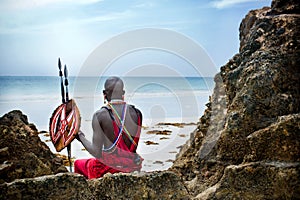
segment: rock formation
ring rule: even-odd
[[[182,151],[171,169],[181,175],[192,195],[202,199],[300,199],[300,178],[299,174],[300,166],[300,72],[299,64],[300,60],[299,48],[300,36],[299,2],[293,1],[274,0],[271,7],[252,11],[244,18],[240,26],[240,52],[233,57],[221,70],[220,74],[216,76],[216,86],[207,110],[200,120],[191,140]]]
[[[109,174],[99,179],[87,180],[77,174],[65,173],[53,175],[41,176],[47,174],[56,174],[61,168],[60,161],[50,153],[40,149],[47,149],[46,145],[38,142],[36,147],[32,146],[27,153],[21,149],[24,145],[31,146],[26,142],[33,141],[38,141],[37,132],[33,125],[28,124],[26,117],[19,113],[6,115],[0,120],[1,146],[1,170],[0,199],[179,199],[300,199],[300,70],[299,66],[300,60],[299,48],[300,36],[300,26],[299,19],[300,3],[295,0],[273,0],[271,8],[267,7],[249,12],[240,25],[240,51],[227,64],[221,67],[220,73],[215,76],[215,88],[206,109],[190,139],[182,148],[170,170],[161,172],[129,174]],[[22,158],[18,155],[26,156],[25,165],[21,165]],[[4,139],[15,143],[11,144],[4,143]],[[25,166],[33,166],[29,171]],[[24,179],[26,177],[38,177]]]
[[[61,172],[67,172],[67,169],[63,165],[62,159],[56,157],[45,143],[40,140],[36,127],[28,122],[27,116],[23,115],[20,111],[13,111],[0,118],[0,165],[0,183],[6,182],[10,182],[16,179],[37,177],[38,176],[54,174]]]

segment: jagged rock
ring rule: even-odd
[[[216,187],[214,192],[210,194],[209,199],[220,199],[224,200],[229,199],[247,199],[251,200],[264,199],[299,199],[300,197],[299,177],[300,169],[300,164],[293,162],[255,162],[253,163],[249,163],[238,165],[231,165],[227,167],[224,172],[224,175],[218,184],[218,187]]]
[[[9,155],[9,151],[8,147],[3,147],[5,148],[1,148],[0,151],[0,161],[2,164],[5,160],[5,157],[6,159]]]
[[[124,174],[120,173],[116,174],[108,174],[99,179],[87,180],[82,176],[71,173],[62,173],[55,175],[51,175],[34,178],[20,179],[14,181],[10,183],[5,183],[0,185],[1,194],[0,195],[0,199],[9,199],[13,200],[24,199],[53,199],[58,200],[75,199],[79,200],[108,199],[155,199],[190,199],[189,194],[178,176],[171,172],[164,171],[162,172],[157,172],[141,174]]]
[[[236,69],[230,69],[231,62],[221,68],[221,72],[228,98],[228,108],[227,119],[219,144],[218,154],[222,160],[234,164],[241,163],[246,155],[250,153],[250,148],[246,137],[254,132],[267,127],[276,121],[279,116],[297,113],[300,111],[300,102],[299,83],[300,71],[298,64],[300,61],[300,53],[299,44],[294,46],[290,46],[291,41],[300,41],[300,31],[299,27],[300,21],[300,15],[268,15],[269,8],[250,12],[242,22],[241,28],[250,21],[252,25],[248,32],[241,35],[241,50]],[[260,47],[252,49],[251,45],[258,42]],[[286,31],[278,35],[278,31],[282,29],[283,27]]]
[[[122,174],[122,173],[115,175],[108,174],[100,179],[96,179],[89,181],[91,191],[93,191],[94,196],[103,199],[168,199],[189,199],[189,195],[183,183],[177,175],[171,172],[165,171],[160,172],[145,173],[127,174]]]
[[[277,14],[295,14],[300,13],[300,5],[298,0],[275,0],[277,1],[272,1],[272,13]]]
[[[233,57],[228,63],[221,68],[221,81],[217,82],[213,95],[209,103],[210,107],[205,112],[198,124],[198,129],[194,132],[193,136],[180,153],[171,169],[182,176],[191,194],[195,197],[201,199],[291,199],[299,197],[300,180],[299,176],[300,134],[300,120],[299,116],[300,110],[300,50],[299,46],[300,36],[300,27],[299,2],[294,0],[273,0],[271,8],[267,7],[249,12],[240,25],[240,52]],[[288,186],[279,188],[279,185],[286,185]],[[206,154],[205,147],[210,151]],[[221,123],[215,123],[216,119]],[[274,167],[271,163],[277,163]],[[216,114],[219,112],[226,114]]]
[[[21,111],[12,111],[0,118],[0,152],[1,156],[0,160],[1,164],[0,171],[0,183],[5,182],[10,182],[16,179],[36,177],[39,176],[53,174],[60,172],[67,172],[67,169],[62,165],[62,161],[53,154],[45,143],[40,140],[36,127],[28,122],[27,116],[23,115]]]
[[[253,133],[247,137],[251,153],[245,157],[245,161],[250,162],[267,160],[271,160],[291,162],[299,162],[300,160],[300,114],[295,114],[279,117],[277,122],[263,129],[257,131]]]
[[[25,199],[31,200],[38,199],[36,200],[44,199],[67,200],[69,199],[84,200],[88,199],[91,200],[95,199],[93,195],[87,186],[88,186],[87,180],[82,176],[71,173],[59,173],[61,174],[43,176],[35,178],[18,179],[12,182],[8,183],[4,183],[0,185],[0,189],[1,191],[0,195],[0,199],[12,200]],[[101,199],[100,197],[96,199]]]

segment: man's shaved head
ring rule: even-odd
[[[118,77],[109,77],[106,81],[104,85],[104,89],[106,89],[102,92],[106,95],[107,100],[110,101],[112,99],[121,99],[125,92],[124,91],[124,85],[122,80]]]

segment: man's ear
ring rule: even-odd
[[[106,95],[106,91],[104,90],[103,89],[103,94]]]
[[[122,94],[124,95],[125,93],[124,89]]]

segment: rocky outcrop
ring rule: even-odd
[[[48,146],[40,140],[38,131],[34,125],[29,123],[27,117],[20,112],[22,111],[12,111],[0,118],[0,166],[0,183],[6,182],[10,182],[16,179],[29,178],[45,175],[55,174],[61,172],[67,172],[67,169],[63,165],[63,161],[51,152]]]
[[[177,175],[171,172],[163,171],[165,172],[159,172],[136,174],[108,174],[100,179],[86,180],[83,176],[72,173],[62,173],[55,175],[51,175],[34,178],[20,179],[14,181],[10,183],[5,183],[0,185],[1,194],[0,195],[0,199],[10,199],[14,200],[19,199],[52,199],[59,200],[74,199],[78,200],[109,199],[178,199],[190,199],[187,191]]]
[[[172,170],[180,174],[192,195],[200,199],[300,199],[300,156],[300,70],[299,66],[300,60],[300,27],[299,2],[291,0],[286,1],[280,0],[274,0],[271,7],[252,11],[245,17],[240,26],[240,52],[233,57],[221,70],[220,74],[216,76],[216,86],[205,114],[201,118],[197,129],[173,165]]]
[[[5,183],[0,185],[0,189],[1,191],[0,195],[0,199],[9,199],[13,200],[22,199],[28,199],[32,200],[37,199],[53,199],[57,200],[76,199],[80,200],[87,199],[91,200],[95,199],[91,191],[87,186],[88,184],[86,179],[82,176],[71,173],[59,173],[61,174],[43,176],[35,178],[18,179],[10,183]]]
[[[123,174],[122,173],[110,175],[112,174],[106,174],[103,178],[99,179],[94,179],[89,181],[90,188],[93,192],[94,196],[98,199],[125,199],[123,200],[132,199],[190,199],[189,194],[184,184],[176,174],[168,171],[162,171],[160,172],[143,173]]]

